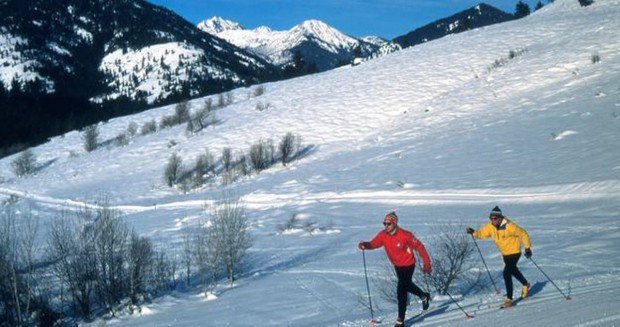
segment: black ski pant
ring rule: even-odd
[[[415,264],[410,266],[404,267],[399,267],[395,266],[395,269],[398,280],[397,289],[398,311],[398,317],[404,320],[406,312],[407,304],[407,294],[411,293],[421,298],[430,294],[424,292],[416,285],[412,282],[412,278],[415,268]]]
[[[520,251],[519,253],[503,256],[503,258],[505,265],[503,272],[504,279],[506,288],[506,295],[508,299],[513,299],[513,287],[512,276],[514,276],[520,283],[524,285],[529,284],[525,278],[517,267],[517,263],[521,255]]]

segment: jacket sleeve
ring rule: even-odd
[[[482,226],[479,230],[477,230],[472,234],[475,238],[482,239],[490,238],[492,236],[491,233],[491,228],[494,228],[492,224],[490,223],[486,223],[486,224]]]
[[[418,252],[424,264],[424,267],[429,267],[431,266],[431,262],[430,257],[427,252],[424,245],[417,239],[412,234],[411,246],[414,250]]]
[[[375,249],[380,247],[384,245],[383,238],[383,231],[380,231],[369,243],[370,247],[369,245],[368,249]]]
[[[527,232],[522,228],[516,224],[512,223],[513,227],[514,227],[512,231],[514,235],[515,236],[519,238],[523,245],[526,249],[531,247],[531,243],[530,238]]]

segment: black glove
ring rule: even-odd
[[[365,249],[370,247],[370,243],[368,242],[363,242],[363,241],[358,244],[358,248],[361,250],[365,250]]]
[[[530,259],[532,255],[532,252],[530,248],[526,248],[525,251],[525,257],[528,259]]]
[[[472,228],[470,227],[469,226],[466,230],[468,234],[472,234],[476,231]]]

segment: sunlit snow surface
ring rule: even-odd
[[[558,0],[526,18],[443,38],[352,67],[265,85],[265,95],[253,97],[253,88],[235,89],[233,104],[215,112],[220,123],[190,137],[181,126],[134,138],[127,147],[107,146],[85,154],[79,132],[68,133],[34,149],[42,169],[31,177],[16,179],[10,172],[11,156],[0,161],[0,193],[28,198],[36,213],[51,224],[57,212],[86,203],[92,206],[103,193],[125,214],[128,222],[141,234],[171,245],[179,241],[182,226],[197,224],[204,207],[223,193],[219,183],[186,193],[165,186],[161,176],[168,158],[175,151],[189,164],[208,147],[217,157],[224,147],[245,151],[261,138],[278,140],[288,131],[301,135],[303,144],[314,147],[309,154],[285,168],[279,165],[238,181],[227,187],[245,202],[255,243],[233,288],[222,283],[209,299],[197,290],[173,293],[145,306],[141,314],[124,315],[107,323],[115,325],[146,326],[367,326],[370,313],[360,302],[366,299],[362,254],[355,248],[358,241],[370,239],[381,227],[381,216],[396,208],[402,226],[427,243],[435,228],[449,222],[479,228],[495,204],[531,234],[535,262],[573,299],[567,302],[532,264],[523,258],[519,265],[533,287],[533,296],[509,310],[497,310],[502,300],[491,288],[459,298],[461,306],[476,318],[470,320],[446,297],[434,297],[431,312],[408,323],[424,326],[620,326],[620,149],[620,0],[597,1],[584,9],[576,1]],[[375,312],[384,327],[393,325],[397,306],[382,299],[372,281],[385,274],[386,258],[382,251],[366,252]],[[102,140],[110,140],[134,122],[138,125],[174,112],[173,105],[117,119],[100,126]],[[295,214],[331,228],[325,233],[281,232],[277,228]],[[481,249],[495,279],[503,291],[501,258],[491,241],[480,243]],[[421,310],[416,301],[409,308],[409,317]],[[190,102],[193,110],[201,107],[203,98]],[[258,102],[270,105],[266,111],[255,110]],[[593,54],[601,59],[593,64]]]

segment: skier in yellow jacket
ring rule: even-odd
[[[527,297],[530,285],[517,267],[517,263],[521,255],[521,244],[523,244],[525,251],[525,257],[529,259],[532,256],[530,238],[526,231],[515,223],[508,220],[502,213],[497,205],[491,212],[489,217],[490,221],[484,225],[478,230],[468,227],[467,232],[476,238],[481,239],[492,238],[502,255],[505,265],[503,273],[506,289],[506,298],[502,307],[508,307],[512,306],[513,294],[513,288],[512,275],[523,285],[521,295],[523,299]]]

